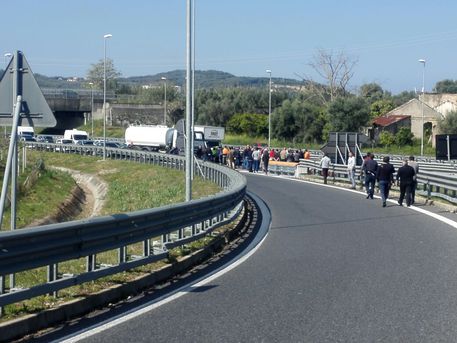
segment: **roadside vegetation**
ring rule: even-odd
[[[36,183],[27,193],[20,197],[18,208],[18,226],[22,226],[44,216],[66,198],[76,182],[66,173],[49,170],[44,166],[59,166],[81,171],[88,174],[95,174],[109,184],[107,199],[102,214],[113,214],[161,206],[184,201],[185,197],[185,180],[183,172],[162,167],[123,161],[108,160],[104,161],[92,156],[65,155],[45,152],[29,151],[27,159],[29,166],[40,165],[40,172]],[[5,307],[5,312],[0,321],[5,321],[56,306],[67,301],[82,297],[94,292],[100,291],[110,286],[128,281],[155,270],[207,245],[213,239],[209,237],[180,248],[172,249],[169,260],[155,263],[122,273],[60,291],[58,297],[42,296]],[[46,281],[46,267],[16,274],[16,287],[26,287]],[[220,191],[219,187],[215,184],[196,177],[193,182],[193,198],[197,199]],[[77,274],[85,271],[87,261],[83,258],[59,264],[59,273]],[[97,255],[97,264],[117,264],[117,250]],[[141,255],[143,250],[142,244],[135,244],[128,247],[127,255]],[[34,168],[30,167],[20,176],[20,182],[26,179]],[[9,285],[9,276],[5,276],[5,284]],[[27,218],[28,222],[24,223],[21,218]],[[225,226],[220,231],[229,229]],[[9,221],[9,216],[4,222]],[[9,225],[3,228],[9,229]]]

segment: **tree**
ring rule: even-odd
[[[339,96],[347,94],[347,85],[352,78],[354,73],[353,70],[357,63],[357,60],[351,58],[342,52],[334,53],[331,51],[327,51],[320,49],[314,56],[313,61],[309,65],[315,70],[317,74],[325,80],[327,88],[315,89],[320,92],[322,98],[326,103],[328,99],[331,103]],[[324,90],[328,94],[322,94]]]
[[[434,91],[438,93],[449,93],[456,94],[457,92],[457,80],[454,80],[447,79],[437,82],[434,88]]]
[[[398,146],[411,145],[413,142],[413,138],[414,136],[409,128],[403,127],[399,129],[395,136],[395,142]]]
[[[381,86],[376,83],[368,83],[370,84],[365,84],[360,87],[360,96],[364,98],[371,104],[384,98],[384,92]]]
[[[443,134],[457,134],[457,111],[452,111],[454,112],[449,112],[444,118],[439,121],[438,122],[438,128],[440,133]]]
[[[243,114],[236,114],[230,118],[230,119],[227,123],[227,130],[232,133],[237,134],[245,134],[252,137],[256,137],[260,136],[267,137],[268,135],[268,116],[261,114],[249,114],[245,113]]]
[[[94,88],[102,89],[104,81],[104,61],[102,58],[98,63],[92,64],[91,67],[87,73],[87,78],[89,82],[93,82],[95,87]],[[106,72],[107,88],[114,89],[116,88],[116,79],[120,77],[122,74],[115,69],[114,64],[112,60],[108,58],[106,61]]]
[[[379,141],[381,145],[388,147],[395,144],[395,136],[390,132],[386,131],[382,131],[379,136]]]
[[[292,101],[288,100],[283,101],[282,105],[275,110],[272,116],[272,131],[275,138],[290,140],[299,143],[321,142],[322,138],[322,130],[326,122],[323,114],[322,108],[311,103],[297,98]]]
[[[392,100],[390,99],[381,99],[372,103],[370,107],[371,118],[375,118],[383,115],[387,113],[395,108],[395,106]]]
[[[327,110],[328,120],[330,125],[329,127],[330,131],[343,132],[359,132],[360,129],[367,124],[370,118],[370,113],[368,105],[364,99],[359,97],[351,97],[349,98],[338,98],[330,104]]]

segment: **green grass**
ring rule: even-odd
[[[65,173],[48,170],[44,170],[33,188],[26,194],[20,195],[17,204],[16,227],[21,228],[31,224],[35,220],[43,218],[53,213],[57,206],[65,200],[76,185],[72,177]],[[2,230],[10,230],[10,222],[11,218],[10,207],[5,212],[2,226]],[[20,183],[26,180],[23,173],[19,179]]]
[[[28,161],[30,165],[40,158],[44,160],[46,165],[60,166],[96,175],[108,183],[107,201],[103,210],[103,214],[111,214],[166,205],[173,203],[184,201],[185,197],[185,178],[183,172],[158,166],[111,160],[101,161],[97,158],[89,156],[69,155],[62,155],[53,153],[30,151],[28,155]],[[36,297],[16,304],[6,306],[4,316],[0,318],[0,322],[8,320],[54,307],[63,302],[79,298],[84,296],[133,279],[145,273],[149,273],[207,244],[213,238],[205,238],[198,242],[194,242],[184,249],[177,248],[170,251],[170,261],[161,261],[111,276],[62,290],[57,298],[48,295]],[[47,171],[39,188],[35,189],[30,193],[31,197],[27,200],[37,214],[42,210],[46,212],[55,205],[49,205],[54,195],[48,190],[61,188],[58,193],[67,196],[72,187],[67,191],[59,185],[60,181],[57,177],[64,176],[70,180],[69,184],[74,185],[73,179],[65,173]],[[28,287],[46,281],[46,268],[42,267],[37,269],[16,274],[16,287]],[[195,199],[219,192],[220,188],[215,184],[196,177],[193,182],[193,190],[192,194]],[[85,271],[86,265],[85,258],[68,261],[59,264],[59,273],[79,274]],[[118,257],[118,250],[112,250],[97,255],[97,263],[116,264]],[[127,247],[127,255],[141,255],[143,250],[142,243],[136,243]],[[5,276],[5,284],[9,285],[9,276]],[[217,230],[225,230],[228,228],[221,228]],[[19,207],[24,206],[19,202]]]
[[[108,190],[107,199],[102,214],[111,214],[127,212],[136,210],[156,207],[184,201],[185,197],[185,177],[184,172],[163,167],[125,161],[109,160],[101,161],[97,158],[89,156],[69,155],[64,155],[42,152],[35,152],[35,154],[41,156],[47,164],[78,170],[84,173],[96,175],[108,183]],[[216,184],[206,181],[199,177],[195,177],[193,182],[192,197],[196,199],[216,193],[220,190]]]

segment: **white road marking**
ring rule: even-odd
[[[102,332],[115,326],[121,324],[157,308],[161,306],[177,299],[193,290],[193,288],[202,286],[209,283],[232,270],[244,262],[258,250],[268,235],[268,232],[259,243],[250,251],[230,265],[204,279],[194,284],[183,286],[170,296],[169,295],[165,295],[156,300],[150,305],[109,322],[72,337],[62,341],[60,341],[65,343],[76,342]]]
[[[199,287],[209,283],[230,271],[240,265],[256,252],[260,247],[268,235],[268,232],[259,243],[259,244],[241,258],[218,272],[194,284],[184,286],[171,296],[165,295],[158,299],[152,304],[107,323],[97,327],[78,335],[62,341],[65,343],[75,342],[102,332],[108,329],[144,314],[161,306],[175,300],[188,293],[195,287]],[[323,184],[277,175],[266,175],[263,173],[249,173],[250,175],[254,175],[270,177],[272,176],[295,182],[299,182],[350,192],[365,195],[365,192],[345,188],[327,184]],[[457,223],[447,218],[424,209],[413,206],[410,206],[409,209],[416,211],[434,218],[455,228],[457,228]],[[389,199],[387,201],[392,203],[399,204],[395,200]],[[381,198],[375,194],[375,198],[379,199]]]

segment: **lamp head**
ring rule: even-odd
[[[419,59],[418,62],[424,64],[424,66],[426,62],[425,59]]]
[[[105,39],[113,37],[112,36],[112,34],[105,34],[104,37]]]

